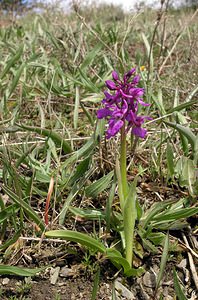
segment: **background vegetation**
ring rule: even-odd
[[[197,10],[189,9],[171,10],[165,0],[160,10],[156,11],[149,8],[133,13],[125,13],[118,7],[103,5],[99,7],[75,7],[70,14],[64,14],[60,9],[52,10],[48,8],[39,14],[29,11],[19,18],[8,18],[3,12],[0,21],[0,130],[1,134],[0,157],[0,180],[1,184],[0,205],[1,264],[3,274],[21,272],[13,269],[6,271],[5,265],[23,263],[19,255],[13,256],[17,248],[21,254],[20,242],[23,237],[40,238],[45,229],[70,229],[75,231],[86,232],[101,241],[107,233],[105,242],[110,247],[118,241],[117,217],[119,212],[113,174],[118,147],[118,141],[114,140],[106,141],[104,137],[105,123],[96,121],[96,110],[100,107],[104,89],[104,82],[111,77],[111,72],[115,69],[121,73],[135,66],[142,77],[141,85],[146,89],[146,101],[152,105],[145,112],[154,119],[147,124],[149,134],[145,140],[137,141],[135,154],[128,153],[128,178],[132,180],[140,172],[137,189],[138,201],[141,207],[136,232],[138,243],[135,253],[142,266],[144,255],[162,253],[163,245],[168,230],[170,234],[170,244],[164,256],[168,260],[170,250],[176,262],[181,260],[181,256],[186,257],[187,253],[178,250],[181,244],[187,244],[196,253],[197,249],[192,237],[197,234],[196,216],[197,212],[197,163],[198,157],[197,126],[198,118],[197,107],[198,41],[197,37],[198,27]],[[174,273],[175,286],[184,290],[185,297],[189,296],[187,288],[181,288]],[[195,279],[193,275],[189,286],[196,287]],[[158,287],[162,280],[158,277]],[[130,137],[127,144],[130,148]]]

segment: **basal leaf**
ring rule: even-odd
[[[25,268],[13,266],[0,265],[0,275],[13,275],[25,277],[34,276],[38,273],[45,269],[43,268],[34,268],[36,269]]]
[[[66,240],[75,242],[87,247],[95,251],[102,252],[100,253],[105,253],[106,249],[104,245],[98,240],[84,233],[82,233],[70,230],[56,230],[52,231],[49,231],[45,233],[46,238],[47,237],[54,238],[58,238]]]
[[[87,197],[91,197],[93,198],[97,197],[97,195],[106,189],[110,183],[112,179],[114,173],[112,170],[111,172],[101,178],[88,186],[85,190],[85,193]]]

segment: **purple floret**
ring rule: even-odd
[[[145,138],[147,131],[146,129],[142,128],[145,120],[151,120],[151,118],[146,116],[138,116],[138,105],[149,106],[150,104],[144,102],[142,99],[144,93],[144,89],[137,86],[140,80],[140,75],[135,75],[136,69],[134,68],[124,74],[123,80],[121,81],[117,72],[115,71],[112,72],[113,82],[112,80],[108,80],[105,82],[107,87],[111,92],[105,91],[104,93],[105,97],[102,101],[104,108],[102,108],[97,111],[97,116],[99,120],[104,118],[108,120],[108,127],[106,135],[108,139],[115,136],[120,130],[124,125],[126,132],[131,131],[132,134],[141,138]]]

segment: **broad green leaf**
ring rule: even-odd
[[[13,266],[0,265],[0,275],[12,275],[25,277],[34,276],[38,273],[44,270],[44,268],[34,268],[36,269],[25,268]]]
[[[196,168],[194,162],[190,159],[186,157],[182,156],[177,162],[175,169],[175,172],[178,177],[179,177],[179,181],[181,186],[185,186],[189,187],[189,191],[193,194],[193,185],[195,184],[196,180],[196,171],[195,173]]]
[[[123,215],[124,225],[124,234],[126,249],[125,247],[126,258],[130,265],[132,265],[133,250],[134,232],[135,222],[137,217],[136,204],[136,198],[137,194],[136,192],[137,178],[136,176],[132,184],[130,185],[128,194],[126,199],[125,199]]]
[[[174,211],[169,210],[169,212],[162,213],[155,216],[153,218],[154,221],[169,221],[176,220],[184,218],[188,218],[189,217],[197,214],[198,212],[198,207],[193,207],[191,208],[185,208]]]
[[[53,238],[58,238],[66,240],[75,242],[87,247],[95,251],[102,252],[100,253],[105,253],[106,249],[104,245],[98,240],[94,238],[93,238],[87,234],[74,231],[70,230],[54,230],[52,231],[47,231],[45,234],[46,237]]]
[[[147,238],[155,245],[161,245],[163,240],[164,240],[165,236],[165,234],[161,232],[152,232],[150,233],[149,233],[146,235],[146,239]]]
[[[101,120],[97,120],[97,123],[96,128],[94,134],[94,138],[96,142],[100,142],[102,139],[104,135],[105,127],[105,119],[99,119]]]
[[[99,93],[100,92],[98,87],[94,84],[90,78],[88,78],[84,71],[79,68],[78,70],[80,75],[80,85],[87,89],[87,90],[95,93]]]
[[[170,200],[162,202],[158,203],[155,203],[147,210],[145,212],[142,216],[140,220],[142,228],[146,228],[149,223],[150,222],[152,221],[154,217],[160,213],[162,211],[163,211],[169,206],[175,202],[175,200]]]
[[[167,113],[168,114],[175,112],[178,112],[185,109],[192,107],[192,105],[196,104],[197,103],[197,99],[195,99],[188,102],[185,102],[181,104],[179,104],[179,105],[168,110]]]
[[[113,248],[110,248],[106,249],[106,257],[118,268],[122,267],[125,275],[128,277],[135,276],[140,276],[146,271],[142,268],[138,268],[138,269],[131,268],[131,267],[127,260],[123,257],[122,256],[120,252]]]
[[[86,219],[95,220],[99,220],[97,219],[104,220],[105,218],[105,214],[99,210],[94,209],[90,210],[92,209],[87,209],[77,208],[70,206],[69,209],[74,215],[79,216]]]
[[[187,103],[191,102],[191,100],[197,92],[198,90],[198,84],[189,94],[186,98],[185,101],[185,103]],[[198,100],[196,99],[195,99],[196,101]]]
[[[98,194],[105,190],[109,185],[112,179],[114,173],[112,170],[111,172],[101,178],[88,186],[85,190],[85,193],[87,197],[90,197],[94,198],[98,196]]]
[[[158,93],[157,95],[152,94],[152,98],[156,106],[159,110],[162,116],[166,115],[167,113],[164,107],[163,101],[162,90],[160,89],[159,88]]]
[[[171,127],[177,130],[179,133],[184,135],[188,140],[191,145],[194,152],[198,150],[198,136],[195,136],[191,130],[190,128],[182,126],[182,125],[170,122],[165,121],[167,122],[164,123]]]

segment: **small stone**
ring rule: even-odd
[[[187,259],[182,259],[181,261],[177,266],[177,267],[182,269],[186,268],[187,264]]]
[[[62,268],[61,267],[60,276],[62,277],[66,277],[64,278],[68,277],[71,277],[75,275],[75,274],[74,270],[66,266]]]
[[[50,274],[50,283],[54,285],[55,285],[58,279],[59,274],[60,270],[60,267],[55,267],[57,268],[52,268]]]
[[[9,283],[10,279],[8,278],[4,278],[2,281],[2,285],[7,285]]]
[[[149,272],[146,272],[143,277],[143,284],[147,287],[154,288],[156,285],[156,278],[154,274]]]
[[[121,283],[117,280],[115,282],[115,288],[119,295],[123,297],[125,298],[123,299],[130,300],[134,300],[136,299],[131,291],[127,288]]]

